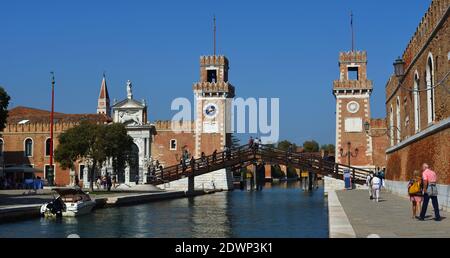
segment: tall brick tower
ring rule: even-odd
[[[106,81],[105,74],[103,74],[103,78],[102,80],[101,87],[98,100],[97,113],[100,114],[105,114],[110,117],[111,117],[111,113],[110,102]]]
[[[359,149],[356,157],[351,157],[350,161],[352,166],[367,168],[373,168],[372,155],[372,138],[365,133],[364,126],[365,121],[370,121],[370,96],[373,90],[372,81],[367,79],[367,55],[366,51],[352,51],[348,52],[340,52],[339,59],[340,79],[333,82],[333,93],[336,99],[336,160],[340,163],[347,164],[347,156],[345,156],[348,150],[348,142],[352,144],[350,150],[355,154],[355,148]],[[342,158],[341,151],[344,155]]]
[[[195,126],[196,130],[195,137],[195,153],[198,158],[203,151],[207,155],[211,154],[214,150],[221,151],[224,147],[230,145],[230,136],[229,132],[231,112],[231,100],[235,95],[234,87],[228,81],[228,77],[229,63],[227,57],[214,55],[212,56],[204,56],[200,57],[200,82],[194,83],[193,88],[196,104],[196,119]]]

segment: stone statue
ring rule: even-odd
[[[130,80],[128,80],[127,83],[127,95],[128,99],[132,99],[132,84]]]

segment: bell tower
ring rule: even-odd
[[[98,99],[97,113],[100,114],[105,114],[110,117],[111,117],[111,111],[109,95],[106,82],[105,74],[103,74],[103,78],[102,80],[101,87]]]
[[[366,51],[351,51],[349,52],[341,52],[339,56],[339,61],[340,79],[333,82],[333,93],[336,99],[336,160],[338,163],[347,164],[348,160],[346,155],[347,151],[352,151],[354,155],[349,159],[352,166],[367,168],[373,167],[372,156],[372,138],[364,132],[364,121],[370,121],[370,96],[373,90],[372,81],[367,79],[367,55]],[[348,148],[350,142],[350,150]]]
[[[234,87],[228,81],[228,76],[229,64],[228,59],[224,56],[200,56],[200,82],[194,83],[193,88],[196,105],[196,117],[195,126],[196,130],[195,137],[195,153],[198,158],[203,151],[207,155],[211,154],[216,149],[219,153],[225,146],[229,146],[231,136],[229,132],[231,117],[231,101],[235,93]]]

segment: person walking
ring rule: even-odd
[[[139,183],[139,178],[140,180],[139,174],[136,174],[135,177],[135,184],[138,185]]]
[[[413,172],[413,176],[410,180],[408,184],[408,192],[412,206],[412,219],[416,218],[418,212],[420,215],[420,211],[423,199],[422,193],[423,191],[423,181],[420,173],[417,169]]]
[[[370,172],[367,177],[366,180],[366,184],[368,188],[370,198],[369,196],[370,201],[371,200],[373,200],[373,195],[372,184],[372,180],[374,177],[374,173],[372,172]]]
[[[437,180],[437,176],[435,172],[429,168],[429,165],[425,162],[422,167],[423,173],[422,171],[423,187],[423,200],[422,209],[420,215],[419,220],[424,221],[430,198],[431,199],[435,215],[434,220],[438,221],[442,220],[439,212],[439,206],[437,197],[438,193],[436,184]]]
[[[372,179],[372,189],[373,201],[379,202],[380,194],[381,184],[381,180],[379,176],[377,175],[375,175]]]
[[[217,149],[215,149],[212,154],[212,163],[214,164],[216,162],[217,158]]]
[[[112,180],[110,175],[108,174],[107,173],[106,179],[107,191],[110,192],[111,190],[112,184]]]

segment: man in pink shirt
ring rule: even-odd
[[[429,168],[428,164],[424,163],[422,167],[423,173],[422,172],[423,188],[423,192],[424,198],[420,215],[419,220],[423,221],[425,217],[428,205],[430,198],[431,198],[434,211],[435,215],[435,220],[440,222],[441,218],[439,212],[439,208],[437,196],[437,188],[436,184],[437,180],[437,176],[435,172],[430,169]]]

